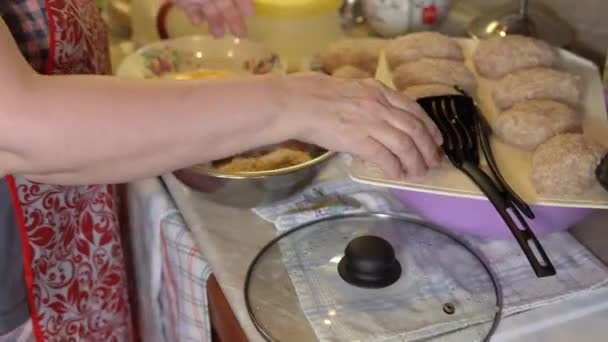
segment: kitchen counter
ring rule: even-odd
[[[211,265],[224,294],[250,341],[258,341],[262,340],[249,318],[245,305],[243,294],[243,285],[247,268],[250,262],[262,247],[275,236],[275,230],[273,226],[259,218],[248,209],[236,209],[223,206],[209,201],[201,194],[186,187],[173,176],[169,175],[163,177],[168,189],[200,247],[205,258]],[[493,341],[604,341],[608,328],[605,323],[608,319],[608,288],[580,296],[562,303],[543,307],[506,318],[501,324]],[[268,309],[259,308],[273,317],[276,328],[289,329],[294,341],[314,341],[315,337],[303,316],[292,316],[286,313],[299,311],[292,309],[296,302],[272,303],[280,295],[268,296]],[[608,211],[599,211],[575,229],[574,235],[595,252],[604,262],[608,261],[608,234],[603,231],[608,228]],[[269,308],[283,308],[281,315]],[[293,291],[288,286],[283,291]],[[290,284],[288,279],[284,284]]]
[[[275,229],[271,224],[259,218],[250,209],[237,209],[228,207],[209,201],[201,194],[185,186],[171,174],[163,177],[166,185],[189,228],[197,241],[206,260],[210,263],[224,295],[231,306],[245,333],[250,341],[263,341],[253,325],[246,310],[243,293],[243,287],[245,276],[249,263],[267,242],[275,236]],[[296,330],[304,324],[294,325],[294,320],[305,321],[305,317],[290,317],[283,315],[276,315],[275,324],[286,327],[294,331],[294,341],[315,341],[314,333],[310,329]],[[282,303],[282,307],[287,311],[298,312],[292,307],[287,307],[298,303]]]
[[[186,187],[172,176],[163,176],[166,185],[185,221],[192,233],[204,258],[211,266],[223,293],[250,341],[263,341],[251,322],[245,306],[243,294],[243,284],[247,268],[250,262],[263,246],[276,235],[272,225],[260,219],[248,209],[234,209],[211,202],[202,195]],[[498,341],[604,341],[608,326],[608,289],[555,305],[551,305],[507,318],[501,324],[493,340]],[[608,229],[608,212],[599,212],[572,232],[603,261],[608,264],[608,234],[602,230]],[[303,316],[288,316],[284,312],[299,312],[295,308],[299,303],[291,302],[269,303],[268,308],[280,307],[285,309],[279,314],[266,308],[268,315],[273,315],[276,326],[289,329],[293,337],[290,341],[315,341],[315,336]],[[446,21],[441,31],[453,34],[463,34],[467,23],[473,14],[467,3],[463,1],[450,13],[450,20]],[[132,42],[115,42],[112,51],[115,67],[121,58],[133,49]],[[269,301],[277,297],[268,296]],[[151,19],[150,28],[155,23]]]

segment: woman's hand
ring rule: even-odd
[[[245,18],[254,14],[255,10],[252,0],[171,0],[177,5],[184,9],[192,22],[192,23],[197,24],[207,21],[210,33],[217,38],[222,37],[225,33],[226,26],[229,28],[230,32],[236,36],[241,37],[246,34]]]
[[[296,131],[295,138],[336,151],[350,153],[378,166],[392,179],[402,179],[408,176],[420,176],[439,164],[440,158],[441,133],[429,117],[417,103],[373,80],[359,81],[335,79],[321,74],[307,74],[305,75],[289,76],[281,80],[280,94],[283,95],[281,101],[286,120],[285,125],[291,125]]]
[[[0,97],[0,168],[8,174],[22,175],[39,182],[62,185],[123,183],[167,173],[194,165],[224,158],[258,147],[279,143],[289,139],[297,139],[316,144],[335,151],[351,153],[379,166],[392,178],[421,174],[438,163],[440,134],[420,107],[413,101],[372,81],[343,80],[318,74],[287,76],[264,76],[194,81],[190,82],[164,80],[156,82],[141,80],[82,75],[43,77],[34,72],[20,53],[4,21],[0,19],[0,66]],[[108,107],[108,98],[112,99],[112,105]]]

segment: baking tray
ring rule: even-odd
[[[608,193],[598,184],[583,195],[558,197],[542,196],[535,191],[531,178],[531,160],[533,152],[522,150],[505,143],[492,136],[491,142],[497,163],[505,179],[518,194],[528,203],[549,206],[608,209]],[[481,191],[461,172],[455,168],[445,158],[440,166],[422,178],[403,181],[393,181],[385,178],[379,169],[355,159],[349,167],[350,177],[357,182],[390,188],[468,198],[485,199]],[[603,146],[608,147],[608,119],[601,76],[599,70],[595,64],[568,51],[559,48],[560,69],[579,75],[582,79],[584,85],[581,112],[583,116],[583,130],[584,134]],[[492,81],[481,77],[477,74],[471,57],[477,45],[477,41],[472,39],[457,39],[463,48],[467,65],[477,78],[478,84],[476,98],[484,115],[491,122],[498,112],[491,97]],[[380,58],[376,76],[378,80],[393,88],[392,76],[383,53]],[[482,167],[486,166],[483,160]]]

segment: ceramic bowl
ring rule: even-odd
[[[210,36],[189,36],[173,39],[160,41],[144,46],[123,60],[116,73],[118,77],[139,78],[163,78],[173,74],[205,69],[221,70],[235,74],[248,74],[285,73],[286,66],[279,56],[262,45],[248,40],[230,37],[226,37],[222,39],[215,39]]]

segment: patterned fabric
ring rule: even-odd
[[[208,304],[206,292],[206,282],[211,273],[210,265],[204,260],[194,240],[191,232],[187,229],[182,217],[179,213],[172,213],[163,219],[161,225],[161,235],[163,258],[163,266],[162,277],[163,281],[162,302],[167,311],[165,323],[168,341],[197,341],[202,342],[211,341],[210,324],[208,314]]]
[[[57,74],[111,74],[111,69],[109,54],[109,40],[107,32],[107,28],[98,11],[94,0],[47,0],[49,5],[50,25],[53,41],[50,56],[50,73]]]
[[[80,340],[123,341],[130,337],[130,318],[123,256],[119,238],[116,198],[112,186],[67,187],[33,184],[18,176],[15,181],[29,242],[29,249],[26,253],[26,278],[32,277],[31,289],[33,297],[29,301],[34,303],[32,313],[34,328],[39,340],[54,341],[65,341],[70,337]]]
[[[5,0],[0,2],[0,14],[10,29],[22,53],[36,71],[43,73],[45,68],[49,50],[49,25],[45,5],[45,0]]]
[[[119,235],[118,210],[114,187],[105,185],[66,187],[32,183],[21,177],[8,177],[23,239],[26,243],[24,250],[26,280],[28,287],[33,331],[38,341],[127,341],[132,339],[132,329],[127,291],[124,258]],[[67,0],[9,1],[3,0],[2,13],[24,54],[37,70],[50,74],[102,74],[110,72],[107,31],[93,0]]]
[[[128,187],[127,196],[129,210],[131,243],[136,269],[139,326],[142,330],[142,341],[171,342],[176,341],[193,341],[200,342],[211,341],[211,332],[207,308],[206,283],[211,271],[210,266],[202,256],[193,236],[167,190],[158,177],[130,183]]]

